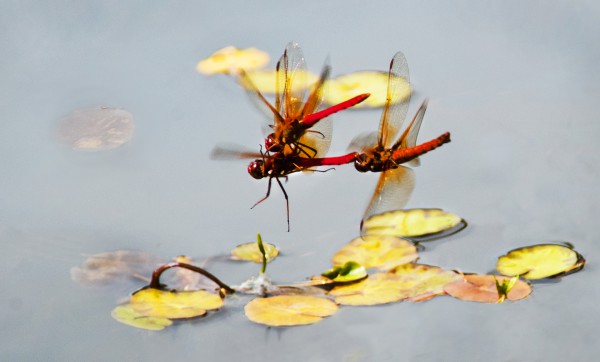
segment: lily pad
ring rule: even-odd
[[[332,260],[334,265],[340,266],[350,261],[354,261],[367,268],[377,268],[381,270],[388,270],[399,265],[409,263],[417,259],[418,255],[416,247],[409,241],[397,237],[386,235],[378,236],[370,235],[366,235],[353,240],[334,255]]]
[[[269,60],[269,54],[255,48],[240,49],[232,46],[228,46],[217,51],[207,58],[200,61],[196,67],[197,71],[203,74],[210,75],[219,73],[234,74],[238,73],[240,69],[249,70],[258,69],[266,65]]]
[[[135,310],[142,315],[172,319],[182,319],[198,317],[206,314],[208,310],[220,308],[224,304],[222,298],[218,295],[203,290],[191,291],[168,291],[151,288],[147,288],[134,293],[131,298],[130,303]]]
[[[323,318],[335,314],[338,309],[338,305],[328,299],[311,296],[293,295],[284,295],[265,298],[254,299],[245,306],[245,314],[251,321],[270,326],[290,326],[312,324],[318,322]]]
[[[354,107],[362,107],[366,108],[379,107],[383,107],[386,102],[388,82],[388,72],[372,71],[361,71],[339,76],[326,82],[324,96],[324,101],[331,105],[335,105],[355,96],[365,93],[371,93],[369,98]],[[392,101],[398,102],[407,98],[411,93],[410,83],[405,82],[399,92],[399,97]]]
[[[509,251],[507,254],[498,258],[497,269],[501,274],[512,276],[518,275],[524,278],[532,280],[559,276],[575,272],[583,268],[585,260],[579,253],[568,247],[557,244],[539,244],[520,248]]]
[[[412,238],[439,234],[448,231],[453,231],[450,235],[465,228],[467,223],[458,215],[439,209],[407,209],[405,210],[398,210],[375,215],[366,220],[362,226],[365,234],[374,235],[391,235]]]
[[[257,242],[252,242],[239,245],[233,249],[231,253],[233,259],[237,260],[250,261],[257,263],[262,263],[262,255],[258,246]],[[274,245],[266,243],[263,243],[267,260],[267,262],[274,260],[278,256],[279,252],[278,248]]]
[[[256,70],[252,71],[246,71],[247,75],[257,89],[259,89],[262,94],[275,94],[277,91],[277,74],[276,70]],[[318,80],[319,76],[309,71],[299,70],[295,70],[294,75],[296,77],[307,80],[300,82],[293,82],[291,88],[295,91],[299,91],[312,85]],[[306,72],[301,77],[298,72]],[[245,86],[244,81],[241,86]]]
[[[172,324],[173,322],[169,319],[160,317],[146,316],[136,311],[130,303],[125,305],[121,305],[114,308],[111,314],[114,319],[121,323],[138,328],[155,331],[159,331]]]
[[[410,301],[416,302],[428,300],[435,296],[445,294],[444,287],[450,283],[462,279],[462,275],[434,266],[422,264],[413,264],[412,263],[398,266],[389,272],[400,277],[404,286],[404,293]]]
[[[503,283],[511,278],[503,276],[485,275],[472,274],[465,275],[463,279],[456,281],[445,286],[443,291],[454,297],[462,300],[487,303],[497,303],[503,299],[498,292],[496,281]],[[528,296],[532,290],[529,284],[521,280],[517,280],[506,296],[509,300],[514,301],[522,299]]]
[[[399,301],[407,297],[401,293],[402,288],[401,281],[401,277],[390,273],[377,273],[370,276],[366,279],[357,283],[347,285],[337,286],[328,293],[335,298],[335,302],[339,304],[360,306],[386,304]]]

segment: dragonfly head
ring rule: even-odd
[[[264,160],[257,159],[257,160],[251,162],[248,167],[248,172],[252,177],[256,179],[260,179],[268,176],[265,171],[264,164],[265,164]]]
[[[362,153],[356,157],[354,164],[357,171],[362,172],[367,172],[372,170],[372,158],[368,157],[366,154]]]
[[[276,136],[275,133],[270,133],[265,139],[265,147],[267,151],[275,153],[283,151],[280,143],[276,140]]]

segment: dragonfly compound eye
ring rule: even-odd
[[[371,159],[364,154],[360,154],[355,160],[354,164],[357,171],[362,172],[367,172],[371,170]]]
[[[282,151],[282,147],[281,146],[275,139],[275,135],[276,134],[272,133],[265,138],[265,147],[269,152],[273,152],[277,153]]]
[[[252,162],[251,162],[248,167],[248,172],[252,177],[256,179],[260,179],[266,177],[266,176],[263,170],[264,162],[263,160],[256,160]]]

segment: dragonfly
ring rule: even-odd
[[[290,41],[276,65],[276,84],[275,105],[271,104],[254,84],[248,74],[242,70],[239,75],[238,81],[246,91],[249,97],[258,108],[273,116],[272,131],[265,139],[264,143],[266,151],[273,153],[281,153],[287,156],[296,156],[310,158],[323,157],[328,150],[331,139],[332,126],[328,116],[356,105],[368,98],[370,94],[364,93],[322,110],[324,86],[330,75],[331,68],[327,63],[323,68],[319,77],[307,95],[307,73],[305,60],[302,50],[298,44]]]
[[[450,141],[450,133],[446,132],[433,140],[417,145],[416,141],[427,107],[427,99],[423,102],[410,123],[394,144],[393,142],[406,117],[410,101],[410,91],[404,96],[406,86],[409,82],[409,74],[407,61],[403,53],[399,52],[394,55],[390,63],[386,101],[380,120],[379,129],[376,135],[376,142],[373,134],[359,137],[352,141],[351,147],[360,147],[361,152],[355,155],[354,166],[359,172],[379,172],[380,176],[374,192],[362,218],[361,225],[361,231],[364,220],[373,215],[392,210],[401,209],[406,205],[415,185],[414,171],[402,164],[416,166],[420,165],[419,156],[433,150]],[[323,164],[328,164],[326,159]]]

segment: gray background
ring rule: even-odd
[[[0,3],[0,266],[0,354],[3,360],[152,360],[180,359],[351,361],[420,360],[503,361],[591,360],[598,354],[597,260],[600,255],[597,238],[600,121],[596,112],[599,96],[599,6],[590,1],[538,2],[231,1],[195,2],[103,1],[4,1]],[[410,115],[424,97],[430,97],[429,107],[419,139],[424,141],[450,130],[453,142],[423,157],[410,207],[440,207],[460,214],[470,222],[469,229],[449,239],[432,243],[421,255],[421,262],[480,273],[493,271],[497,256],[515,247],[553,240],[569,240],[589,260],[585,270],[554,284],[536,284],[534,294],[524,301],[499,305],[468,304],[445,296],[425,303],[403,303],[371,308],[343,308],[338,314],[314,326],[272,330],[245,320],[242,310],[245,300],[232,298],[221,313],[154,333],[128,327],[111,320],[110,310],[140,284],[85,289],[70,280],[69,268],[81,264],[86,255],[119,249],[142,249],[166,259],[182,253],[200,259],[222,253],[262,232],[264,240],[279,245],[285,255],[269,266],[269,275],[279,282],[295,282],[329,267],[330,255],[358,234],[358,224],[378,175],[360,175],[350,166],[324,174],[292,176],[286,186],[291,199],[291,233],[286,232],[283,195],[275,188],[270,199],[252,211],[248,208],[266,192],[266,181],[255,181],[246,174],[246,162],[209,161],[210,150],[219,142],[236,143],[255,150],[262,141],[264,120],[233,81],[223,76],[207,77],[195,73],[195,63],[223,46],[259,47],[272,55],[271,67],[291,39],[301,43],[310,69],[317,72],[328,55],[336,75],[362,69],[386,69],[393,54],[402,49],[409,62],[415,93]],[[78,153],[55,141],[56,124],[72,110],[91,106],[121,107],[133,113],[137,130],[131,143],[110,152]],[[347,111],[336,116],[331,154],[340,154],[357,133],[376,129],[380,111]],[[259,270],[257,266],[217,263],[210,270],[235,285]]]

